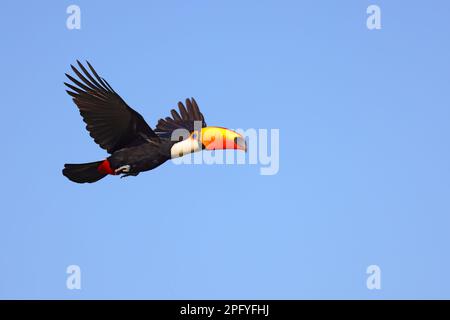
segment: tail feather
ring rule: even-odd
[[[67,177],[70,180],[77,183],[92,183],[97,181],[101,179],[108,174],[104,172],[100,172],[98,168],[104,161],[98,161],[96,162],[87,163],[81,164],[65,164],[62,171],[63,175]]]

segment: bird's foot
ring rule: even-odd
[[[114,171],[116,175],[118,174],[125,173],[129,173],[131,168],[131,166],[129,165],[125,165],[123,166],[122,166],[118,168]]]

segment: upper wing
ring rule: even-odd
[[[65,85],[73,91],[66,90],[68,94],[72,96],[75,103],[78,107],[81,115],[91,136],[97,144],[111,153],[128,145],[149,140],[159,141],[159,138],[148,125],[140,114],[128,106],[125,102],[113,89],[105,79],[101,78],[90,64],[86,62],[93,75],[93,77],[79,61],[77,61],[79,67],[83,73],[79,71],[75,67],[71,65],[72,69],[80,80],[78,80],[67,74],[66,75],[74,84],[65,83]]]
[[[186,99],[186,108],[182,102],[178,102],[179,113],[174,109],[171,110],[172,117],[167,117],[158,121],[155,131],[159,136],[164,137],[170,137],[172,132],[177,129],[186,129],[190,132],[195,131],[195,122],[200,122],[201,127],[206,127],[206,125],[203,114],[201,113],[197,103],[194,98]]]

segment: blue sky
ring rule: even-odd
[[[0,13],[1,43],[2,167],[0,230],[0,298],[32,298],[83,299],[99,298],[180,299],[423,298],[450,298],[449,254],[450,193],[450,48],[448,41],[450,4],[446,1],[236,1],[128,1],[124,4],[111,4],[106,1],[75,1],[81,7],[81,30],[66,29],[67,1],[50,2],[6,1]],[[192,96],[196,98],[209,124],[235,128],[276,128],[280,130],[280,170],[276,176],[261,176],[257,165],[179,166],[168,163],[153,171],[122,180],[112,176],[92,185],[73,184],[60,174],[64,163],[102,160],[107,154],[92,142],[74,105],[64,90],[65,73],[76,59],[89,60],[123,98],[153,125],[178,101]],[[371,3],[381,6],[382,30],[366,29],[366,9]],[[382,269],[381,290],[366,289],[366,268],[374,263]],[[79,265],[82,272],[82,290],[66,289],[67,265]]]

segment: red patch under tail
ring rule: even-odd
[[[99,173],[106,174],[115,175],[115,171],[112,169],[110,164],[108,160],[104,160],[98,167],[97,169]]]

